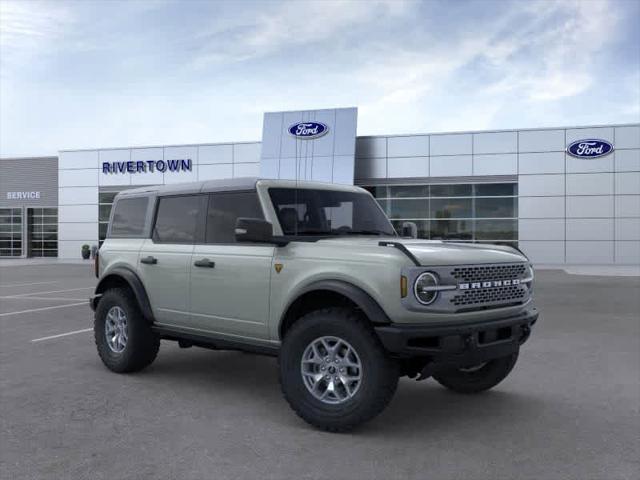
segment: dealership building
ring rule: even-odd
[[[80,258],[82,244],[97,245],[104,239],[114,197],[119,191],[140,186],[242,177],[282,178],[355,184],[366,188],[373,194],[399,231],[405,221],[417,224],[419,238],[448,241],[506,243],[519,246],[534,262],[546,264],[640,264],[640,124],[612,125],[399,135],[357,136],[357,109],[351,108],[265,113],[262,141],[208,144],[64,150],[51,157],[0,159],[0,257],[41,257]]]

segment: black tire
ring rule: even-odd
[[[479,393],[491,389],[507,377],[514,367],[518,357],[518,352],[508,356],[489,361],[480,368],[476,369],[456,369],[443,371],[433,375],[434,379],[443,386],[458,393],[469,394]]]
[[[283,394],[292,409],[306,422],[320,429],[335,432],[347,431],[373,418],[385,408],[393,397],[398,384],[399,372],[397,363],[388,356],[367,320],[353,310],[345,308],[328,308],[309,313],[300,318],[285,335],[279,355],[279,378]],[[312,341],[324,336],[335,336],[346,341],[356,350],[362,365],[362,380],[353,397],[340,404],[328,404],[314,397],[307,388],[302,378],[301,369],[301,359],[306,348]]]
[[[115,288],[106,291],[100,300],[95,313],[94,326],[94,336],[99,356],[107,368],[118,373],[127,373],[141,370],[151,364],[156,357],[159,349],[160,339],[151,329],[150,325],[143,317],[134,296],[127,289]],[[126,344],[122,352],[115,352],[108,346],[105,330],[105,323],[108,312],[115,306],[119,307],[126,313],[128,337]]]

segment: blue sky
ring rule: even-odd
[[[640,2],[634,0],[427,2],[380,1],[216,2],[194,1],[66,2],[0,1],[0,156],[56,154],[58,149],[260,140],[263,111],[359,106],[358,135],[640,122]]]

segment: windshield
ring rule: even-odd
[[[396,236],[395,231],[387,218],[372,197],[368,194],[364,193],[314,189],[270,188],[269,193],[284,235],[387,235]]]

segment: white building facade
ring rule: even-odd
[[[96,245],[104,236],[113,198],[118,191],[136,186],[252,176],[307,179],[361,185],[372,192],[397,227],[408,221],[415,223],[422,238],[474,242],[515,243],[537,264],[640,264],[640,124],[360,137],[356,136],[357,109],[266,113],[262,142],[211,144],[61,151],[58,157],[58,257],[79,258],[82,244]],[[567,148],[581,140],[595,140],[611,147],[592,156],[574,156]],[[296,138],[289,129],[299,123],[327,128],[316,138]]]

